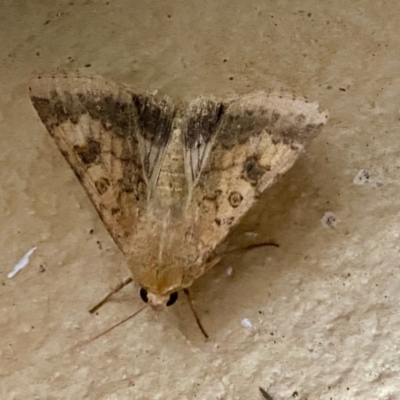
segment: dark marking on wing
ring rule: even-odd
[[[81,184],[83,183],[83,178],[81,172],[80,172],[77,170],[73,168],[73,171],[76,177]]]
[[[312,138],[320,131],[324,124],[325,123],[314,124],[316,123],[305,123],[306,119],[305,115],[301,114],[295,118],[296,124],[291,123],[289,126],[288,121],[279,121],[274,127],[271,131],[273,144],[276,144],[282,142],[287,145],[289,145],[296,150],[297,150],[298,145],[307,142]]]
[[[59,117],[55,112],[59,107],[53,102],[47,98],[43,98],[35,96],[31,96],[31,100],[40,118],[46,127],[49,132],[53,135],[54,129],[56,127],[61,123],[60,121],[66,120],[64,111],[62,109]]]
[[[103,177],[101,178],[95,182],[95,185],[98,192],[101,195],[105,193],[110,185],[110,180],[107,178]]]
[[[32,102],[40,118],[49,132],[55,139],[63,155],[71,166],[80,182],[86,187],[84,182],[85,170],[95,164],[103,164],[102,138],[94,138],[92,133],[86,133],[82,144],[71,146],[71,149],[81,164],[81,168],[77,165],[72,155],[59,142],[61,135],[56,132],[57,127],[68,121],[75,125],[79,124],[82,116],[87,115],[94,121],[99,121],[104,129],[104,135],[110,135],[111,143],[123,140],[121,145],[116,146],[121,149],[116,154],[111,144],[111,152],[114,159],[118,159],[122,164],[122,178],[111,184],[111,177],[103,177],[93,182],[98,193],[102,195],[110,186],[114,185],[114,190],[133,195],[136,201],[145,201],[147,197],[146,183],[143,179],[143,169],[139,151],[137,135],[138,129],[138,119],[136,107],[132,102],[131,96],[123,92],[109,93],[106,87],[104,92],[89,87],[86,91],[78,89],[75,93],[65,89],[50,89],[45,96],[31,95]],[[93,193],[89,191],[89,195],[93,200]]]
[[[232,225],[233,221],[234,223],[235,218],[236,217],[232,216],[228,218],[223,221],[229,226]]]
[[[259,107],[254,109],[247,109],[243,110],[235,104],[235,107],[227,108],[226,114],[219,133],[218,134],[218,142],[223,148],[228,150],[232,148],[237,144],[244,144],[252,137],[259,136],[263,131],[270,135],[274,144],[282,143],[291,145],[295,142],[302,143],[315,135],[321,128],[323,124],[309,124],[305,126],[306,117],[303,113],[295,117],[296,125],[287,116],[283,118],[279,111],[272,109],[264,109]]]
[[[52,90],[48,99],[35,96],[30,97],[34,106],[47,129],[52,133],[56,127],[69,119],[74,125],[79,122],[80,116],[87,113],[95,120],[100,120],[104,128],[113,131],[116,135],[125,136],[130,134],[134,125],[136,115],[134,105],[121,101],[110,95],[102,97],[96,97],[86,93],[82,93],[72,94],[66,91],[60,94]]]
[[[252,186],[257,185],[259,179],[271,168],[268,166],[262,166],[259,162],[257,155],[252,155],[247,158],[243,164],[242,175],[241,173],[241,178],[246,180],[251,183]]]
[[[172,123],[175,113],[174,111],[165,100],[161,100],[151,96],[133,95],[133,102],[137,107],[139,126],[141,130],[141,135],[153,144],[159,147],[165,146],[169,140]]]
[[[241,203],[243,199],[243,197],[239,192],[235,191],[234,191],[232,192],[231,192],[228,198],[230,204],[233,208],[237,208]]]
[[[189,169],[188,173],[193,183],[199,175],[205,160],[206,149],[213,136],[215,136],[220,126],[225,110],[225,106],[222,102],[217,103],[210,100],[198,100],[189,106],[186,125],[183,133],[187,155]]]
[[[88,112],[92,119],[101,121],[102,125],[106,130],[110,130],[114,133],[122,137],[131,136],[135,128],[136,111],[133,105],[127,102],[118,99],[111,95],[107,95],[99,98],[89,96],[84,93],[77,93],[77,98],[82,107],[83,112]],[[73,109],[71,108],[67,111],[77,113],[79,108]],[[74,105],[78,102],[72,102]]]
[[[169,141],[171,134],[172,125],[176,112],[174,107],[165,99],[158,99],[154,96],[132,95],[132,100],[135,105],[137,110],[140,134],[147,143],[143,156],[143,167],[148,178],[150,178],[156,165],[160,162],[163,152]]]
[[[279,119],[277,115],[273,114],[269,115],[265,113],[263,114],[257,114],[252,110],[248,109],[241,112],[237,110],[231,112],[228,107],[227,113],[218,135],[218,143],[225,149],[229,149],[238,144],[245,144],[251,137],[260,135],[264,131],[265,127],[271,124],[272,120],[276,121]]]
[[[219,197],[221,196],[222,192],[221,190],[216,190],[213,192],[205,193],[202,197],[202,198],[198,200],[198,204],[200,208],[205,210],[211,206],[217,210],[218,210],[219,206]]]
[[[223,103],[216,103],[209,100],[205,100],[192,106],[190,112],[189,110],[190,115],[187,122],[187,128],[185,132],[185,145],[190,150],[199,146],[203,143],[207,144],[218,128],[225,108]]]
[[[75,145],[73,148],[76,153],[81,160],[84,164],[90,164],[95,163],[96,160],[98,160],[101,154],[101,145],[99,142],[92,139],[89,139],[85,145],[81,146]]]
[[[119,207],[113,207],[111,210],[111,214],[114,215],[120,212],[121,211]]]

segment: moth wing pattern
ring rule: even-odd
[[[185,168],[189,191],[193,188],[201,173],[210,153],[216,132],[220,125],[222,115],[224,111],[224,104],[221,102],[216,102],[204,99],[199,99],[190,103],[186,112],[186,117],[183,124],[185,151]]]
[[[193,235],[198,238],[205,256],[209,255],[257,200],[260,194],[273,184],[275,180],[292,166],[299,155],[321,129],[328,117],[327,112],[319,113],[317,103],[309,103],[302,99],[296,99],[291,96],[261,92],[254,92],[219,103],[208,100],[197,100],[188,107],[185,136],[186,144],[186,166],[188,179],[192,181],[190,197],[189,213],[193,219]],[[190,131],[189,127],[196,127],[197,131]]]
[[[159,100],[152,96],[138,96],[122,86],[111,83],[100,77],[88,77],[55,75],[38,77],[30,85],[30,98],[40,118],[63,155],[84,187],[104,224],[117,244],[125,254],[130,253],[130,238],[135,232],[135,222],[139,216],[145,212],[148,198],[162,160],[162,154],[169,137],[174,111],[168,100]]]
[[[137,122],[139,126],[138,135],[142,165],[146,179],[149,184],[149,189],[148,198],[153,193],[156,185],[166,148],[171,136],[172,125],[177,111],[168,98],[160,99],[155,96],[150,95],[132,94],[132,100],[137,111]]]
[[[231,230],[277,177],[287,171],[326,122],[328,114],[318,112],[318,104],[284,95],[256,92],[219,101],[203,99],[175,105],[167,98],[137,94],[127,87],[111,83],[100,77],[85,77],[70,75],[42,76],[33,81],[30,88],[30,97],[38,115],[85,189],[110,234],[126,257],[133,276],[141,286],[163,299],[171,292],[190,286],[193,281],[219,260],[215,250]]]

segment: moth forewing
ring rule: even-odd
[[[172,292],[188,287],[209,268],[219,261],[220,256],[213,258],[212,254],[232,229],[252,206],[260,194],[293,165],[298,156],[321,129],[329,115],[325,112],[319,113],[317,104],[285,95],[256,92],[223,100],[197,99],[191,103],[175,105],[172,101],[145,94],[138,94],[127,87],[108,82],[101,77],[87,78],[67,75],[42,77],[34,81],[29,89],[32,102],[40,118],[82,184],[112,237],[126,257],[133,277],[147,292],[154,303],[164,302]]]

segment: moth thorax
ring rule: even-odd
[[[148,300],[148,304],[152,307],[156,309],[164,308],[166,305],[169,299],[169,295],[165,296],[148,292],[147,295]]]
[[[174,129],[172,132],[171,137],[166,147],[163,159],[155,188],[155,192],[156,196],[169,205],[180,203],[185,199],[187,192],[187,185],[185,173],[184,156],[184,147],[182,142],[181,131],[180,129]]]

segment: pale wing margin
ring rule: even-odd
[[[252,206],[260,194],[268,188],[277,178],[291,167],[299,155],[326,123],[328,116],[327,112],[319,112],[317,104],[289,96],[257,92],[227,100],[223,103],[207,104],[208,121],[217,121],[214,131],[209,133],[205,156],[191,155],[195,160],[201,159],[200,167],[195,165],[197,179],[190,194],[190,203],[188,207],[188,218],[192,218],[193,235],[201,244],[203,253],[207,255],[224,239],[230,230]],[[190,139],[191,143],[204,143],[203,132],[199,131],[185,131],[185,137]],[[199,103],[189,107],[189,119],[198,120],[200,115],[206,113]],[[190,153],[197,152],[196,148],[187,146]],[[186,167],[193,170],[193,165],[187,162]]]
[[[85,189],[109,232],[124,253],[129,250],[126,248],[127,238],[134,233],[136,217],[146,208],[147,194],[147,180],[143,171],[143,162],[138,143],[138,115],[129,90],[109,82],[100,77],[88,78],[73,76],[59,76],[45,76],[34,79],[30,87],[30,97],[38,115]]]

